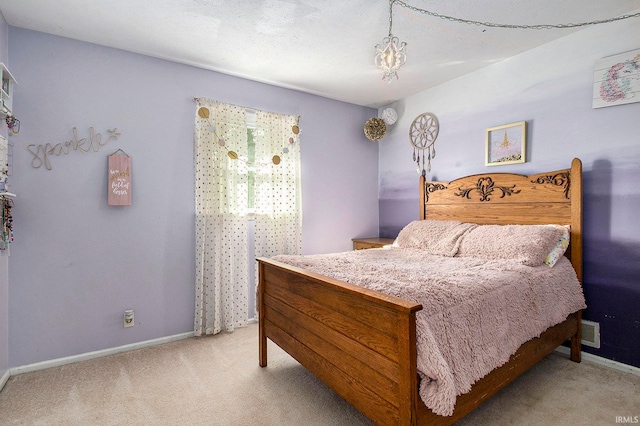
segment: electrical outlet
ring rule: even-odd
[[[134,318],[134,311],[132,310],[126,310],[124,313],[124,328],[133,327],[135,323]]]

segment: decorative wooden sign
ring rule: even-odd
[[[127,206],[131,205],[131,158],[123,150],[119,149],[108,157],[108,205],[119,206]]]

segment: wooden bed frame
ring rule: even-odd
[[[267,337],[274,342],[365,415],[378,424],[424,425],[451,424],[460,419],[570,338],[571,342],[571,360],[580,362],[581,311],[572,314],[563,322],[546,330],[542,335],[523,344],[506,364],[496,369],[474,384],[471,391],[458,397],[453,416],[438,416],[426,407],[418,395],[418,379],[416,363],[416,331],[415,316],[421,305],[261,257],[259,264],[258,302],[259,306],[259,365],[267,366]],[[582,283],[582,182],[581,161],[575,158],[568,169],[526,176],[506,173],[487,173],[474,175],[448,182],[427,182],[420,178],[420,219],[452,220],[485,224],[571,224],[571,243],[566,255],[575,268],[578,278]]]

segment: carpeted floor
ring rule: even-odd
[[[276,346],[269,341],[269,367],[262,369],[258,365],[256,324],[249,327],[211,337],[195,338],[11,377],[0,394],[0,425],[337,425],[371,425],[368,420]],[[640,377],[587,362],[576,364],[559,354],[552,354],[458,424],[467,425],[614,425],[618,416],[640,416]]]

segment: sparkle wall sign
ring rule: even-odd
[[[48,143],[36,145],[32,144],[28,145],[27,149],[32,155],[31,164],[33,168],[39,168],[43,166],[48,170],[52,170],[51,157],[55,156],[57,157],[67,155],[72,151],[79,151],[82,153],[91,151],[96,152],[111,140],[117,140],[121,133],[116,128],[106,130],[109,134],[108,138],[103,138],[101,133],[96,133],[92,126],[89,130],[89,137],[79,137],[76,127],[73,127],[72,131],[73,135],[72,139],[54,144]]]

